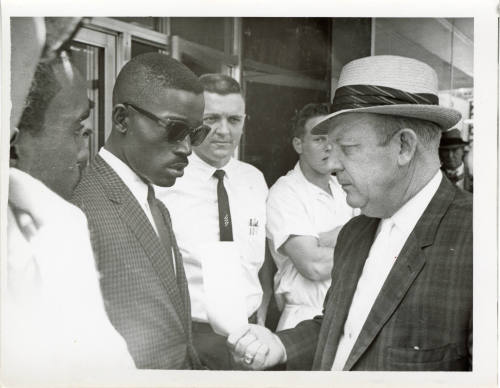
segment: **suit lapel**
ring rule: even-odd
[[[339,339],[343,332],[344,326],[356,287],[374,238],[380,220],[376,218],[366,218],[366,223],[350,236],[350,240],[347,245],[345,252],[348,252],[341,263],[342,268],[334,268],[334,273],[332,277],[332,296],[328,304],[325,309],[326,314],[324,318],[326,322],[323,323],[329,330],[324,346],[324,351],[317,352],[316,356],[321,358],[319,369],[324,370],[330,370],[337,350]],[[364,236],[364,238],[359,239],[359,236]],[[337,272],[341,276],[336,276]],[[318,360],[314,360],[316,365]]]
[[[185,306],[178,289],[175,274],[169,271],[165,261],[168,257],[164,247],[158,238],[148,218],[132,193],[119,177],[99,155],[97,155],[94,162],[95,169],[100,175],[102,179],[102,183],[110,200],[115,204],[120,217],[128,226],[132,231],[143,248],[152,265],[159,277],[169,296],[170,301],[174,307],[177,313],[176,317],[181,327],[185,330]]]
[[[453,199],[455,190],[450,182],[443,178],[436,193],[408,238],[386,280],[371,310],[345,365],[343,370],[350,370],[368,348],[400,303],[424,266],[426,259],[425,254],[422,248],[432,245],[439,223]]]

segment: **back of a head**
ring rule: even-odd
[[[219,95],[238,94],[242,95],[241,88],[239,84],[236,80],[229,76],[222,74],[214,73],[212,74],[205,74],[199,77],[199,80],[202,85],[205,92],[219,94]]]
[[[56,67],[61,64],[64,59],[60,57],[56,57],[51,60],[46,62],[41,62],[37,65],[33,79],[18,126],[19,131],[33,135],[39,135],[42,131],[44,122],[45,114],[50,103],[55,95],[61,90],[62,86],[56,75]]]
[[[173,89],[187,91],[195,94],[199,94],[203,92],[202,87],[195,74],[184,65],[176,60],[166,55],[158,53],[146,53],[133,58],[123,67],[118,76],[113,91],[113,103],[114,105],[126,102],[133,103],[144,106],[153,98],[158,95],[164,93],[165,89]]]

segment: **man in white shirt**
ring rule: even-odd
[[[89,376],[99,377],[119,371],[135,371],[135,366],[124,341],[107,318],[100,289],[85,216],[79,209],[66,201],[80,178],[80,168],[87,163],[89,129],[84,125],[90,109],[84,80],[63,49],[54,52],[47,48],[57,46],[54,41],[46,45],[42,55],[42,63],[38,63],[38,56],[42,51],[46,33],[54,39],[58,39],[57,49],[71,36],[79,22],[78,18],[47,20],[40,18],[13,18],[11,22],[12,50],[12,124],[20,129],[12,145],[11,162],[9,173],[9,201],[7,211],[7,238],[6,283],[2,295],[2,381],[7,385],[35,385],[41,382],[51,385],[84,385]]]
[[[276,329],[278,331],[294,327],[297,323],[321,314],[323,301],[331,281],[332,259],[337,236],[343,224],[355,215],[355,211],[346,202],[346,196],[332,172],[333,168],[330,161],[331,145],[326,134],[316,135],[311,134],[311,129],[329,114],[329,104],[309,103],[298,112],[293,127],[292,144],[299,157],[295,168],[279,179],[270,190],[267,202],[267,223],[266,228],[273,258],[277,266],[274,282],[277,304],[282,313]]]
[[[349,62],[342,70],[332,106],[332,113],[313,129],[312,133],[327,133],[333,146],[332,162],[339,181],[347,195],[347,203],[361,209],[362,215],[354,218],[343,227],[338,237],[331,286],[325,299],[323,315],[301,323],[294,328],[274,334],[259,326],[250,326],[227,339],[232,348],[235,360],[251,369],[260,369],[286,362],[288,369],[316,370],[462,371],[472,369],[472,196],[453,185],[441,175],[438,151],[441,132],[456,125],[461,114],[453,109],[438,106],[437,75],[428,65],[413,59],[395,56],[373,56]]]
[[[204,90],[205,106],[203,122],[211,127],[211,132],[202,144],[193,148],[185,174],[173,187],[159,190],[158,196],[171,211],[173,225],[182,255],[190,291],[193,325],[193,341],[203,364],[212,369],[232,369],[225,336],[233,329],[230,322],[237,321],[243,324],[247,321],[264,324],[265,305],[261,309],[263,293],[259,278],[259,270],[264,262],[265,248],[265,202],[268,190],[262,173],[252,166],[233,157],[236,148],[239,144],[245,120],[245,103],[238,82],[228,76],[217,74],[208,74],[200,77]],[[215,295],[212,287],[215,281],[223,292]],[[209,271],[208,265],[221,267],[219,271]],[[241,296],[239,303],[235,293]],[[244,305],[239,315],[237,310]]]

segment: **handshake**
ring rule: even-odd
[[[286,351],[284,346],[279,337],[264,326],[249,324],[249,325],[235,332],[231,333],[227,339],[227,343],[235,363],[238,366],[248,370],[263,370],[286,362]]]

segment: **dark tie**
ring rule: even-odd
[[[218,207],[219,215],[219,219],[220,241],[233,241],[232,227],[228,196],[225,188],[223,183],[225,171],[219,169],[214,172],[214,176],[218,179],[217,189]]]
[[[167,264],[169,269],[171,273],[175,275],[172,253],[172,241],[171,243],[169,228],[166,222],[161,209],[161,204],[155,196],[153,187],[150,185],[148,185],[148,194],[147,199],[154,222],[155,223],[159,238],[165,249],[167,253]]]
[[[447,176],[452,182],[452,183],[456,185],[458,182],[464,178],[464,174],[463,173],[459,174],[455,171],[457,170],[446,170],[445,172]]]

